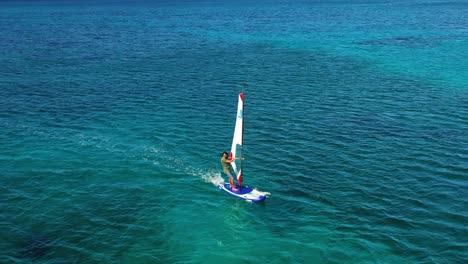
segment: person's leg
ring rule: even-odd
[[[237,191],[238,190],[235,186],[234,181],[234,179],[231,173],[230,172],[226,172],[227,176],[228,174],[230,186],[233,191]]]

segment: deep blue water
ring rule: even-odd
[[[141,1],[137,3],[110,0],[97,4],[90,1],[0,1],[0,263],[468,263],[468,59],[468,3],[464,1],[369,1],[255,1],[229,2],[207,1]],[[263,204],[251,204],[221,192],[214,185],[223,179],[219,162],[221,152],[230,149],[238,95],[246,82],[245,96],[244,183],[271,194]]]

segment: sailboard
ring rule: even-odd
[[[265,194],[253,188],[248,187],[242,185],[243,179],[243,173],[242,168],[244,159],[243,158],[243,145],[244,123],[244,96],[243,92],[239,94],[237,111],[236,120],[233,138],[229,158],[235,158],[235,161],[230,163],[234,173],[237,178],[238,185],[236,185],[237,191],[233,191],[228,183],[222,182],[217,185],[222,190],[232,195],[245,200],[253,202],[259,202],[265,200],[266,196]]]

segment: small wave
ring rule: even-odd
[[[270,192],[266,192],[258,190],[259,189],[254,188],[255,191],[262,195],[267,196],[271,196],[271,193]]]
[[[221,183],[225,181],[224,180],[222,177],[220,172],[216,170],[212,169],[208,171],[203,173],[201,176],[201,177],[204,181],[208,183],[212,183],[213,185],[217,186]]]

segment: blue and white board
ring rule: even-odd
[[[254,189],[249,187],[243,186],[241,189],[237,184],[236,188],[240,189],[236,192],[232,191],[230,187],[229,183],[221,182],[223,183],[219,183],[218,187],[222,190],[232,195],[245,200],[252,202],[259,202],[265,200],[266,196],[265,194]]]

